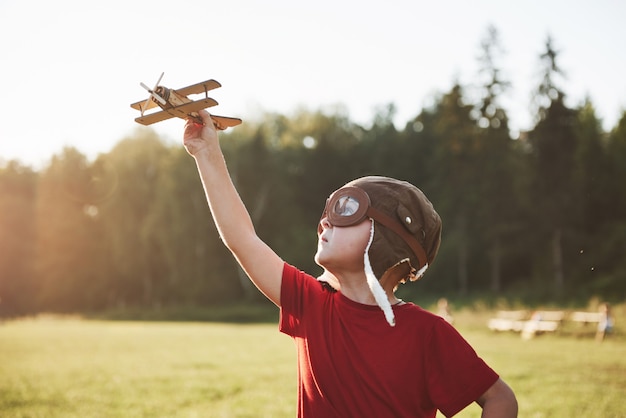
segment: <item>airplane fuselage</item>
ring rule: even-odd
[[[163,98],[166,102],[165,106],[153,97],[152,100],[165,110],[193,101],[185,96],[179,94],[175,91],[166,87],[158,86],[155,91],[156,94]]]

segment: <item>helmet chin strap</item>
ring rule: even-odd
[[[379,281],[374,274],[369,258],[369,250],[373,241],[374,235],[374,227],[375,221],[370,218],[371,224],[370,237],[364,253],[364,268],[367,282],[377,304],[382,310],[386,319],[390,326],[395,326],[395,317],[390,303],[388,299],[387,295]]]

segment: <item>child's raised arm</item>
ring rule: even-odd
[[[283,260],[257,236],[249,214],[234,186],[230,177],[219,143],[217,131],[208,112],[203,110],[199,112],[204,124],[199,124],[190,119],[185,126],[183,141],[186,150],[195,160],[214,221],[221,237],[227,247],[233,254],[243,269],[253,282],[271,301],[280,307],[280,292],[283,264]]]

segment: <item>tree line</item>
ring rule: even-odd
[[[496,29],[490,27],[480,47],[480,72],[473,87],[456,83],[399,130],[393,125],[394,105],[379,109],[369,128],[354,123],[339,110],[334,114],[304,110],[289,116],[271,113],[220,135],[231,175],[253,219],[259,235],[287,261],[315,274],[321,272],[314,262],[317,224],[327,196],[346,182],[360,176],[375,174],[399,178],[417,185],[428,195],[443,219],[443,239],[438,258],[422,281],[405,287],[407,292],[442,294],[483,294],[566,301],[593,296],[623,300],[626,295],[626,111],[612,130],[604,131],[590,99],[574,108],[566,106],[557,53],[549,37],[538,61],[542,74],[535,91],[533,128],[512,140],[501,98],[509,87],[497,63],[502,54]],[[39,171],[12,160],[0,166],[0,315],[18,315],[44,311],[94,311],[130,307],[199,306],[260,297],[221,242],[212,222],[193,160],[179,144],[168,144],[152,130],[140,129],[91,162],[76,148],[66,148]]]

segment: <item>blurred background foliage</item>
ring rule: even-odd
[[[502,51],[496,30],[490,27],[480,47],[481,70],[470,87],[456,83],[400,129],[393,125],[394,104],[379,108],[369,128],[353,123],[340,108],[333,114],[303,109],[291,115],[269,114],[222,134],[221,141],[234,182],[250,212],[259,234],[287,261],[315,275],[321,271],[312,261],[316,246],[316,227],[327,195],[348,181],[361,175],[386,175],[413,182],[429,196],[443,219],[443,241],[438,258],[422,281],[402,289],[407,294],[472,295],[565,303],[588,300],[591,296],[624,301],[626,290],[626,111],[615,127],[605,132],[590,100],[574,108],[566,106],[566,85],[550,38],[537,62],[540,77],[533,95],[534,128],[512,135],[500,100],[510,86],[497,64]],[[151,309],[178,306],[205,306],[263,298],[246,279],[216,233],[193,161],[180,144],[168,144],[152,130],[143,128],[118,142],[114,148],[90,161],[76,149],[66,148],[39,171],[13,160],[0,163],[0,314],[8,317],[45,311],[92,312],[121,309]]]

